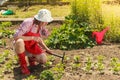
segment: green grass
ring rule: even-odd
[[[4,18],[25,18],[32,17],[37,14],[39,10],[44,8],[50,10],[52,14],[53,17],[63,17],[67,16],[70,12],[70,5],[65,5],[61,6],[55,5],[56,6],[44,5],[37,5],[29,7],[27,11],[22,11],[26,8],[24,7],[20,8],[16,7],[9,7],[9,9],[13,10],[15,13],[15,15],[8,15],[6,16],[0,15],[0,19],[1,17]]]

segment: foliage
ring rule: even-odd
[[[40,76],[40,80],[54,80],[52,71],[48,70],[43,70],[45,71],[41,72]]]
[[[1,41],[0,39],[0,46],[2,46],[6,47],[6,41],[2,39]]]
[[[74,62],[77,63],[79,63],[80,57],[79,55],[76,55],[72,58],[74,58]]]
[[[13,37],[14,31],[7,29],[5,28],[12,26],[12,23],[10,22],[1,22],[0,27],[0,37],[6,37],[10,38]]]
[[[86,61],[85,71],[88,73],[90,73],[90,71],[92,67],[92,62],[90,57],[87,57],[87,63]]]
[[[0,30],[0,36],[2,37],[6,37],[10,38],[13,37],[14,31],[8,30]]]
[[[94,41],[91,37],[92,32],[95,28],[96,27],[100,27],[103,22],[102,23],[101,13],[100,0],[95,1],[93,0],[77,0],[73,1],[72,7],[72,11],[71,15],[67,16],[66,18],[65,16],[65,24],[64,24],[59,28],[61,29],[54,29],[51,35],[47,41],[46,40],[47,45],[51,47],[52,48],[56,48],[65,50],[74,49],[85,48],[89,47],[93,47],[95,45]],[[94,5],[93,3],[94,1]]]
[[[10,61],[6,63],[5,66],[5,71],[10,72],[13,70],[13,61],[12,60],[8,60]]]
[[[101,55],[98,56],[98,62],[94,65],[96,65],[98,71],[99,70],[101,74],[103,72],[101,71],[105,68],[103,62],[105,57]]]
[[[71,14],[76,15],[80,16],[79,17],[79,21],[81,22],[85,22],[91,24],[89,25],[93,25],[93,28],[98,28],[98,27],[102,25],[100,24],[103,24],[101,6],[101,0],[72,0],[74,1],[70,4],[73,5],[71,7],[72,9]]]
[[[12,23],[10,22],[1,22],[1,27],[4,28],[12,26]]]
[[[7,58],[10,53],[10,51],[8,50],[3,50],[5,51],[1,54],[0,55],[0,63],[4,63],[6,58]]]
[[[84,23],[79,23],[78,18],[79,20],[79,17],[75,15],[71,15],[67,17],[66,18],[66,23],[61,26],[60,29],[54,29],[50,36],[46,41],[46,43],[49,47],[54,48],[66,50],[75,49],[83,48],[92,47],[95,45],[94,41],[91,37],[92,30],[91,30],[89,25],[88,24],[83,22]]]
[[[72,66],[72,70],[78,70],[76,69],[80,68],[81,64],[79,63],[72,63],[71,66]]]
[[[44,65],[48,68],[52,66],[52,62],[51,61],[47,61]]]
[[[120,22],[120,18],[119,17],[115,15],[111,15],[110,17],[106,16],[105,18],[104,16],[104,23],[105,21],[104,25],[106,26],[109,25],[110,27],[110,29],[106,36],[106,41],[115,42],[120,42],[120,38],[119,40],[120,34],[120,27],[119,29]]]
[[[55,74],[54,77],[56,80],[60,80],[64,73],[64,70],[65,64],[59,63],[54,67],[53,66],[52,70],[54,73]]]
[[[29,78],[28,76],[26,80],[33,80],[37,77],[33,75],[30,75]]]
[[[120,63],[118,58],[112,58],[111,61],[111,63],[110,63],[112,67],[112,70],[114,74],[118,74],[118,73],[120,70]]]

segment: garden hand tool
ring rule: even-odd
[[[46,51],[48,54],[58,57],[62,59],[61,62],[63,63],[65,55],[65,51],[63,54],[64,55],[59,55],[55,53],[51,53]]]
[[[95,36],[97,44],[102,44],[102,41],[106,32],[109,30],[109,27],[107,27],[100,32],[94,31],[92,34],[93,39]]]

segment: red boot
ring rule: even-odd
[[[28,59],[30,66],[35,66],[36,65],[35,62],[35,57],[28,57]]]
[[[27,67],[27,62],[26,64],[25,56],[24,52],[19,54],[18,53],[19,61],[22,73],[26,75],[29,75],[30,73],[30,72]]]

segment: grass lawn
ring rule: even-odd
[[[25,7],[19,8],[15,6],[9,6],[8,9],[10,9],[14,11],[16,13],[13,15],[8,15],[6,16],[0,15],[0,18],[25,18],[32,17],[41,9],[45,8],[51,11],[52,12],[52,16],[55,17],[64,17],[70,14],[71,10],[71,6],[69,5],[65,5],[61,6],[57,5],[53,6],[49,5],[33,5],[35,6],[30,6],[27,11],[22,11],[26,8]],[[104,16],[110,17],[112,15],[119,17],[120,17],[120,13],[119,15],[120,11],[120,5],[113,5],[103,4],[102,7],[102,11]],[[102,0],[104,1],[106,0]]]
[[[37,13],[39,10],[45,8],[43,9],[47,9],[51,11],[52,12],[52,16],[55,17],[63,17],[67,16],[70,12],[70,5],[65,5],[61,6],[55,5],[56,6],[44,5],[36,5],[29,7],[27,11],[22,11],[26,8],[24,7],[20,8],[13,6],[15,7],[9,7],[9,9],[13,10],[15,13],[15,15],[11,15],[7,16],[9,15],[6,16],[0,15],[0,18],[24,18],[33,17],[36,13],[37,15]]]

